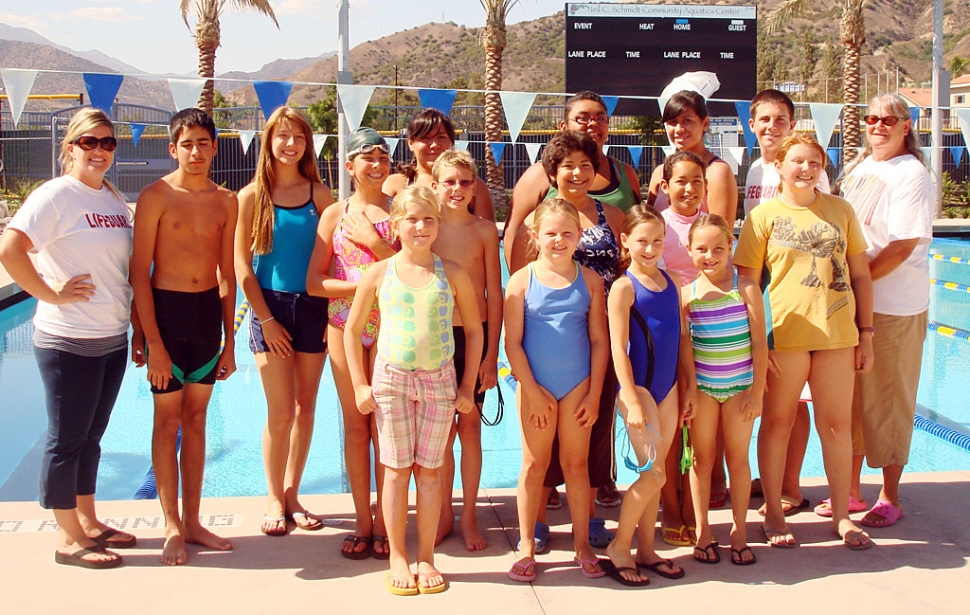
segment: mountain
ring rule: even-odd
[[[315,57],[308,57],[300,59],[277,59],[264,65],[257,71],[251,72],[235,71],[219,74],[217,78],[230,79],[257,80],[283,80],[311,65],[325,60],[336,55],[336,51],[330,51]]]
[[[16,27],[0,23],[0,40],[30,43],[49,46],[89,61],[104,67],[110,68],[112,72],[118,72],[126,74],[134,74],[145,73],[141,70],[97,50],[79,51],[57,44],[28,28]]]
[[[3,60],[3,67],[45,70],[70,71],[66,73],[54,73],[42,72],[38,73],[31,94],[79,94],[86,91],[81,73],[111,73],[116,71],[108,67],[60,50],[49,45],[0,39],[0,56]],[[126,77],[118,93],[118,99],[125,102],[167,109],[171,108],[173,103],[170,91],[165,81],[148,81],[132,77]]]

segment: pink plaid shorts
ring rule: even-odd
[[[372,378],[372,394],[379,407],[375,414],[379,438],[381,463],[388,467],[399,469],[417,465],[431,469],[442,466],[450,430],[454,420],[457,391],[455,370],[453,360],[435,370],[404,370],[388,363],[378,354]]]

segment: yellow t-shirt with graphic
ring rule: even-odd
[[[817,192],[815,201],[808,208],[786,205],[780,198],[774,198],[754,208],[744,222],[734,260],[735,265],[760,270],[766,266],[770,274],[768,293],[771,310],[775,351],[796,352],[853,347],[859,343],[855,319],[855,298],[851,287],[846,257],[866,252],[866,241],[852,206],[841,198]]]

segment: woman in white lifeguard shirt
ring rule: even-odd
[[[18,285],[38,300],[34,323],[34,349],[46,394],[49,422],[40,480],[40,505],[52,510],[59,529],[56,563],[98,569],[120,566],[123,558],[112,550],[135,546],[136,538],[111,528],[97,519],[94,500],[102,437],[122,381],[128,358],[128,332],[132,293],[128,281],[132,234],[129,209],[123,196],[103,178],[110,167],[117,144],[112,123],[101,110],[86,107],[71,119],[61,148],[60,161],[64,174],[40,186],[30,195],[0,238],[0,262]],[[36,267],[28,254],[36,253]]]
[[[899,496],[899,481],[909,456],[928,313],[930,289],[928,254],[935,205],[930,175],[924,165],[916,128],[913,124],[907,103],[898,95],[886,94],[872,99],[866,117],[866,145],[859,162],[848,168],[841,187],[844,196],[854,207],[868,244],[867,252],[874,294],[873,346],[875,361],[872,372],[857,376],[853,409],[853,478],[849,495],[862,501],[859,478],[864,457],[870,467],[882,469],[883,483],[878,499],[861,521],[864,526],[878,528],[892,526],[904,515]]]

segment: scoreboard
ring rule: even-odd
[[[657,5],[602,3],[566,3],[565,48],[566,91],[573,92],[589,89],[604,95],[657,97],[675,77],[691,71],[708,71],[716,74],[721,85],[713,98],[749,100],[756,94],[757,8],[752,6]],[[660,116],[658,104],[652,100],[621,99],[615,114]],[[715,103],[710,111],[734,114],[733,105]]]

